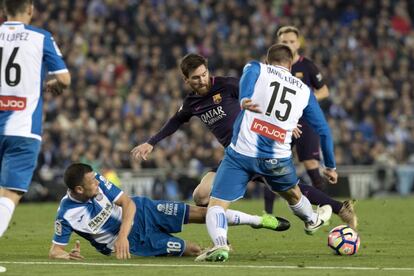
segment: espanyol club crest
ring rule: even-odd
[[[214,95],[213,98],[214,103],[217,104],[221,103],[222,99],[220,92],[219,94]]]
[[[101,201],[103,198],[103,197],[102,193],[98,193],[95,197],[97,201]]]

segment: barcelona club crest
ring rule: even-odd
[[[222,99],[220,92],[219,94],[214,95],[213,98],[214,103],[217,104],[221,103]]]
[[[295,74],[295,78],[296,77],[300,79],[302,79],[304,76],[303,72],[296,72]]]

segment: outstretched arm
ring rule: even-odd
[[[312,92],[310,95],[309,102],[307,106],[304,110],[303,116],[307,121],[319,135],[321,140],[321,146],[325,164],[326,168],[324,171],[324,174],[328,179],[331,184],[335,184],[337,181],[337,174],[335,170],[336,166],[333,141],[331,133],[329,126],[319,105],[315,97]]]
[[[117,259],[126,259],[130,258],[129,245],[128,236],[132,227],[133,222],[136,210],[135,204],[129,197],[124,194],[122,194],[118,200],[114,203],[122,207],[122,221],[118,235],[117,239],[114,245]]]
[[[80,253],[80,242],[78,239],[75,244],[75,247],[69,252],[65,251],[65,245],[60,245],[53,243],[50,249],[49,254],[49,258],[51,259],[55,259],[76,260],[83,260],[84,258]]]
[[[150,138],[147,142],[137,146],[132,149],[131,153],[133,158],[137,160],[141,159],[147,160],[148,155],[152,152],[154,146],[160,141],[169,136],[177,131],[182,124],[188,121],[191,115],[181,109],[172,117],[168,120],[166,124],[162,127],[160,131]]]

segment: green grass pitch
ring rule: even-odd
[[[117,260],[113,257],[108,257],[98,254],[86,241],[81,239],[81,250],[86,259],[82,262],[68,262],[49,260],[47,256],[53,233],[53,225],[57,203],[37,204],[22,204],[17,208],[10,227],[4,237],[0,239],[0,265],[7,267],[7,272],[0,275],[69,275],[74,276],[91,275],[227,275],[386,275],[414,275],[414,197],[361,200],[357,202],[356,209],[359,216],[361,244],[360,250],[356,256],[335,256],[327,246],[327,235],[329,230],[341,223],[337,216],[333,216],[330,225],[317,232],[313,237],[304,234],[302,222],[291,214],[284,201],[279,200],[275,208],[278,215],[288,218],[293,225],[287,232],[274,232],[262,229],[254,230],[247,226],[230,227],[229,238],[234,250],[230,255],[229,261],[223,264],[194,263],[194,258],[186,257],[179,258],[169,257],[148,258],[134,257],[130,260]],[[185,225],[184,232],[178,235],[185,239],[197,242],[204,246],[210,245],[208,234],[204,225]],[[262,214],[263,202],[242,200],[233,205],[232,208],[256,214]],[[71,240],[71,247],[77,238],[75,234]]]

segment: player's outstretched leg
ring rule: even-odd
[[[21,196],[16,193],[12,191],[4,190],[3,188],[3,195],[0,199],[0,237],[2,237],[9,225],[11,219],[13,215],[15,207],[19,201]]]
[[[285,231],[289,229],[290,227],[290,223],[287,219],[280,217],[274,216],[270,214],[264,213],[261,217],[260,223],[257,225],[253,225],[252,223],[251,227],[255,229],[259,229],[261,228],[268,229],[276,231]]]
[[[305,230],[306,234],[310,235],[314,234],[317,230],[328,222],[332,214],[332,209],[330,205],[324,205],[322,206],[317,208],[316,213],[317,213],[317,217],[316,221],[309,223],[305,223]]]
[[[358,221],[357,216],[354,210],[354,206],[355,200],[347,200],[345,201],[344,201],[338,215],[341,219],[344,222],[352,228],[356,230],[357,229]]]
[[[206,261],[223,262],[227,260],[229,256],[229,251],[230,249],[227,244],[227,225],[228,227],[227,219],[225,213],[225,209],[229,204],[218,199],[210,199],[210,205],[207,210],[206,219],[206,224],[207,230],[214,244],[213,248],[203,253],[194,260],[197,261]]]
[[[276,197],[275,193],[271,191],[268,187],[269,186],[265,186],[264,189],[264,204],[266,213],[271,214],[273,213],[273,209],[274,203]]]
[[[299,187],[302,193],[308,198],[312,205],[331,205],[333,213],[337,214],[341,219],[344,222],[352,228],[356,230],[357,224],[357,217],[353,207],[353,201],[347,201],[341,202],[334,199],[329,196],[325,193],[312,186],[300,183]]]
[[[277,231],[287,231],[290,227],[290,223],[287,219],[280,217],[276,217],[266,213],[261,216],[252,215],[236,210],[229,209],[225,211],[227,221],[230,226],[241,225],[249,225],[253,228],[258,229],[262,228]]]
[[[327,182],[324,177],[320,174],[319,167],[319,162],[315,160],[309,160],[304,162],[306,167],[306,162],[312,161],[314,162],[318,162],[317,164],[317,168],[313,169],[307,169],[307,173],[311,180],[313,186],[320,190],[324,190],[326,188]]]
[[[198,256],[195,260],[197,262],[207,261],[212,262],[225,262],[229,257],[229,253],[230,249],[228,245],[225,245],[221,246],[215,246],[212,248],[207,250]]]
[[[293,213],[302,220],[305,224],[305,232],[308,234],[313,234],[317,230],[328,222],[332,214],[332,209],[329,205],[325,205],[317,208],[316,213],[312,208],[312,206],[308,199],[301,192],[298,185],[297,185],[285,191],[278,191],[279,194],[288,201],[289,206]]]

